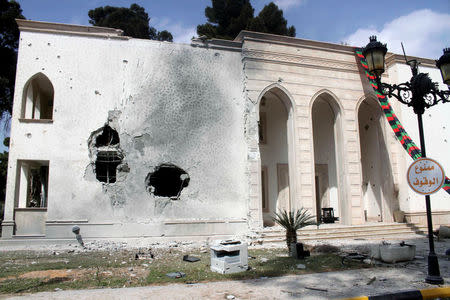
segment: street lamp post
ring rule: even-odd
[[[380,91],[389,97],[394,97],[405,105],[412,106],[415,114],[417,115],[420,139],[422,157],[426,157],[425,139],[424,138],[422,116],[426,108],[433,106],[441,102],[445,103],[450,101],[450,90],[444,91],[439,90],[436,83],[433,83],[427,73],[418,73],[418,64],[417,60],[410,60],[406,62],[410,67],[413,75],[410,82],[390,85],[381,82],[381,76],[384,71],[384,60],[387,49],[386,45],[377,41],[375,36],[371,36],[370,41],[363,50],[363,54],[367,60],[369,72],[375,75],[377,85]],[[428,274],[425,281],[432,284],[441,284],[444,282],[440,274],[438,260],[434,248],[433,232],[431,211],[430,196],[426,194],[425,198],[428,229],[429,248],[428,263]],[[445,84],[450,85],[450,48],[446,48],[440,59],[436,62],[436,66],[440,69],[443,80]]]

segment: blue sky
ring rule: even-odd
[[[437,59],[441,56],[443,48],[450,47],[450,0],[411,0],[407,1],[397,0],[377,0],[371,1],[357,0],[275,0],[274,2],[283,10],[289,26],[293,24],[296,28],[297,37],[307,39],[337,43],[343,42],[353,46],[364,46],[368,41],[369,35],[376,34],[380,40],[388,44],[389,51],[401,53],[400,41],[404,43],[407,54],[417,56]],[[88,10],[105,5],[129,7],[132,3],[136,3],[145,8],[151,19],[150,24],[159,30],[169,30],[173,34],[175,42],[189,43],[191,37],[196,35],[196,25],[205,23],[204,8],[211,5],[211,0],[138,0],[132,1],[116,0],[18,0],[23,10],[23,15],[31,20],[86,25],[89,25]],[[251,0],[256,15],[270,0]],[[0,151],[4,150],[1,143]]]
[[[350,0],[274,0],[276,4],[284,10],[284,16],[288,21],[288,25],[295,25],[297,32],[297,37],[308,39],[338,43],[346,42],[356,46],[365,45],[368,41],[368,36],[373,33],[377,33],[384,42],[388,42],[389,49],[395,51],[400,49],[400,40],[404,42],[408,54],[436,58],[440,56],[443,47],[449,46],[450,36],[450,0],[411,0],[407,1],[395,0],[358,1]],[[88,11],[96,7],[107,5],[129,7],[131,3],[136,3],[145,8],[151,19],[151,25],[159,30],[168,29],[174,36],[174,41],[188,43],[191,37],[196,34],[195,30],[197,25],[207,22],[204,13],[205,7],[212,4],[210,0],[138,0],[132,1],[116,0],[19,0],[25,17],[32,20],[89,25]],[[256,15],[270,1],[265,0],[251,0]]]

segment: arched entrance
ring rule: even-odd
[[[292,188],[290,172],[292,172],[289,162],[293,160],[293,155],[288,145],[292,144],[292,106],[289,98],[285,92],[280,87],[276,86],[264,91],[259,102],[259,146],[261,161],[261,197],[262,213],[264,226],[270,226],[274,225],[272,219],[275,212],[282,209],[291,210],[291,199],[294,193]]]
[[[382,125],[384,120],[382,111],[376,100],[370,98],[363,101],[360,105],[358,111],[359,132],[361,156],[362,180],[363,204],[365,222],[373,222],[392,221],[392,215],[395,208],[393,193],[394,192],[392,170],[391,170],[389,157]]]
[[[343,177],[343,162],[341,116],[341,110],[335,99],[330,95],[326,93],[322,93],[314,100],[312,108],[313,137],[314,145],[314,149],[315,193],[316,197],[315,202],[315,207],[317,219],[319,220],[323,208],[333,208],[334,216],[339,218],[339,222],[344,222],[346,218],[346,213],[345,206],[341,204],[345,197],[342,195]]]

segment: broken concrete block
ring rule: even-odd
[[[380,252],[381,260],[384,262],[390,263],[394,263],[404,261],[409,261],[414,259],[416,251],[416,246],[414,245],[380,245]]]

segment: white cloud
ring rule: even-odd
[[[376,35],[380,42],[387,43],[388,51],[400,54],[402,55],[401,42],[403,42],[407,56],[408,55],[437,59],[443,54],[442,49],[449,46],[450,36],[450,14],[438,13],[432,11],[428,9],[423,9],[411,13],[393,20],[383,25],[382,29],[378,30],[373,26],[358,29],[357,31],[341,40],[349,45],[363,47],[369,42],[369,36]]]
[[[307,1],[305,0],[275,0],[274,2],[279,8],[284,10],[293,7],[302,5]]]
[[[177,24],[172,24],[167,26],[166,29],[167,30],[172,33],[173,37],[173,41],[177,43],[185,43],[190,44],[191,42],[192,37],[197,37],[196,27],[187,27],[180,23],[175,23]]]
[[[169,18],[166,17],[160,18],[155,17],[150,19],[150,26],[154,27],[159,31],[166,30],[173,34],[173,41],[177,43],[186,43],[190,44],[193,36],[197,37],[196,27],[188,27],[181,23],[182,22],[175,23]]]

